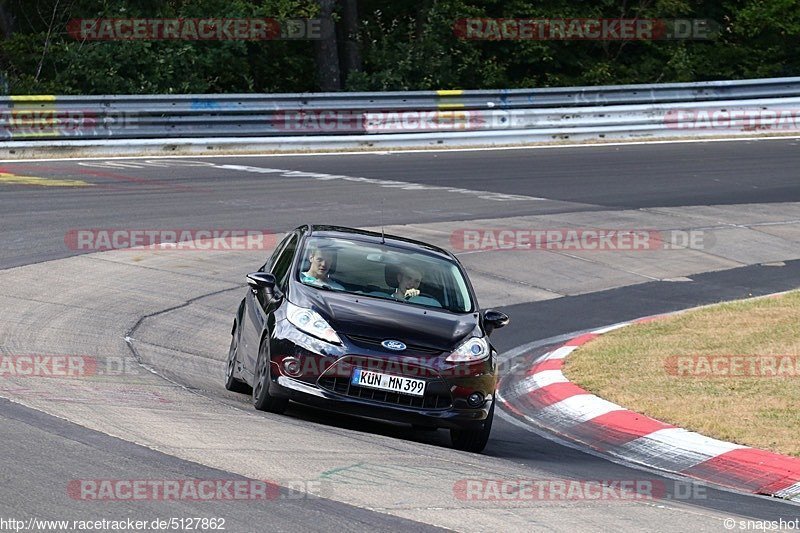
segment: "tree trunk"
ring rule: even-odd
[[[13,32],[13,28],[15,20],[14,16],[6,8],[1,2],[0,4],[0,38],[6,40],[10,38]]]
[[[341,84],[337,45],[336,31],[330,31],[328,32],[323,32],[323,38],[319,40],[314,40],[314,49],[317,74],[319,89],[324,92],[331,92],[341,90]],[[333,22],[332,15],[335,5],[335,0],[317,0],[320,7],[319,17],[322,21],[323,28],[333,28]]]
[[[415,36],[417,40],[421,39],[423,32],[424,34],[428,13],[432,6],[432,0],[424,0],[419,3],[416,14],[415,27]]]
[[[342,77],[346,84],[348,76],[351,72],[360,72],[362,69],[362,62],[358,38],[358,11],[357,0],[342,0],[342,31],[341,64],[343,69],[343,73]]]

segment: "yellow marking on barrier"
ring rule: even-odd
[[[52,95],[27,95],[23,96],[11,96],[12,102],[8,124],[12,139],[18,139],[33,138],[58,135],[60,124],[56,108],[56,97]]]
[[[441,101],[437,104],[438,109],[457,109],[465,107],[463,103],[455,101],[450,100],[449,97],[457,97],[463,95],[464,90],[437,90],[437,95],[441,98],[445,99],[445,101]]]
[[[464,129],[468,121],[467,112],[465,111],[437,111],[436,114],[437,123],[441,125],[448,125],[454,129]]]
[[[50,187],[75,187],[90,186],[91,184],[82,180],[75,180],[51,178],[47,178],[28,176],[21,176],[9,173],[0,172],[0,184],[25,185],[30,185]]]
[[[43,137],[52,136],[54,131],[43,131],[41,132],[12,132],[12,139],[17,140],[27,138]]]
[[[449,120],[466,120],[468,116],[467,111],[438,111],[436,115],[438,119]]]
[[[24,103],[25,102],[53,102],[57,99],[55,95],[11,95],[10,97],[11,101],[16,102]]]
[[[435,117],[435,121],[441,129],[465,130],[470,128],[470,117],[468,111],[437,111]]]

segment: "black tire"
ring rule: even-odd
[[[450,429],[451,439],[453,448],[464,451],[475,453],[479,453],[483,451],[487,444],[491,430],[494,413],[495,401],[493,400],[487,417],[483,423],[482,428],[473,430]]]
[[[230,391],[238,393],[250,393],[250,388],[247,384],[237,377],[236,367],[238,356],[238,344],[239,336],[238,325],[236,322],[231,337],[231,343],[228,356],[226,363],[226,373],[225,388]]]
[[[285,411],[288,405],[288,398],[277,398],[269,394],[270,376],[270,365],[266,345],[267,341],[263,341],[260,347],[257,361],[253,387],[253,405],[258,410],[281,414]]]

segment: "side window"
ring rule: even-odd
[[[285,289],[286,284],[290,267],[296,251],[298,242],[298,237],[295,233],[291,237],[284,248],[278,255],[275,260],[271,270],[278,282],[278,286],[282,289]]]
[[[293,234],[288,234],[278,243],[270,256],[262,267],[260,271],[267,272],[271,272],[276,262],[277,257],[278,257],[288,241],[293,237]]]

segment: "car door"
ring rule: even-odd
[[[265,291],[249,289],[246,296],[245,315],[246,313],[244,333],[245,338],[246,353],[244,365],[250,375],[254,373],[263,331],[268,323],[269,316],[275,309],[279,301],[268,295]],[[278,281],[278,288],[285,293],[290,268],[293,262],[299,241],[298,233],[292,233],[286,238],[286,242],[274,257],[274,261],[269,261],[263,269],[272,273]]]
[[[257,356],[257,352],[254,356],[250,354],[251,350],[258,350],[257,344],[254,349],[252,344],[257,343],[259,338],[252,323],[250,308],[257,303],[256,294],[249,286],[245,296],[245,305],[243,314],[241,318],[240,331],[240,361],[246,374],[251,372],[250,361]],[[265,263],[259,268],[259,272],[272,272],[272,268],[280,254],[292,236],[291,232],[285,236],[277,245],[270,256]]]

